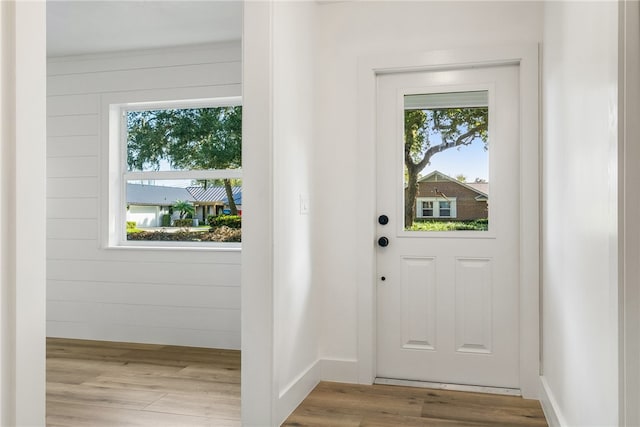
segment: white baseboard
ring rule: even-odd
[[[321,360],[316,360],[291,382],[286,386],[282,390],[279,394],[277,407],[276,411],[277,425],[281,425],[286,419],[308,395],[318,383],[321,378]]]
[[[540,400],[549,427],[561,427],[568,426],[561,413],[556,400],[544,376],[540,376],[541,385]]]
[[[358,383],[358,364],[356,360],[340,359],[321,359],[321,380],[326,381],[349,383]]]
[[[320,359],[312,364],[290,383],[284,387],[279,394],[276,417],[277,425],[281,425],[286,419],[307,396],[320,381],[327,381],[351,383],[357,383],[357,361],[352,360],[324,359]]]

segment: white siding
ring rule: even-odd
[[[107,223],[100,218],[102,202],[102,144],[107,144],[101,129],[102,101],[106,94],[145,90],[145,97],[156,92],[185,93],[190,97],[211,93],[212,87],[228,96],[239,96],[241,92],[241,49],[239,41],[212,45],[149,51],[50,59],[48,64],[47,141],[47,336],[105,340],[146,342],[240,349],[240,251],[104,249],[100,243],[101,227]]]

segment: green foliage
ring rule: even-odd
[[[480,108],[455,108],[428,110],[405,110],[405,150],[415,165],[421,163],[430,148],[442,145],[442,150],[468,144],[479,138],[486,144],[488,140],[488,108],[482,107]],[[442,141],[436,145],[431,144],[435,136]]]
[[[163,214],[161,217],[161,226],[164,227],[169,227],[171,224],[171,215],[167,214]]]
[[[220,227],[212,230],[199,230],[195,231],[191,230],[183,229],[171,232],[163,231],[141,231],[134,233],[127,233],[127,240],[140,241],[178,241],[201,242],[241,242],[241,229],[233,229],[226,227]]]
[[[211,227],[218,227],[225,226],[234,229],[241,229],[241,216],[235,215],[219,215],[217,216],[211,215],[206,219]]]
[[[241,162],[242,106],[228,107],[161,110],[128,112],[127,162],[129,170],[159,169],[161,160],[166,160],[175,168],[200,170],[205,169],[219,169],[240,168]]]
[[[188,215],[192,216],[195,212],[195,208],[194,205],[187,201],[177,200],[173,206],[172,206],[175,210],[179,211],[180,219],[185,219]]]
[[[413,231],[465,231],[463,230],[472,231],[488,231],[488,219],[479,219],[472,221],[438,221],[434,220],[416,221],[406,230]]]
[[[241,168],[242,140],[242,107],[238,106],[228,107],[132,111],[128,113],[127,162],[129,170],[158,170],[162,160],[168,161],[173,168],[192,170],[225,169]],[[230,179],[225,179],[224,184],[229,200],[229,206],[232,213],[238,213],[232,196]]]
[[[139,229],[138,229],[135,221],[126,221],[126,232],[127,234],[132,233],[138,233],[143,231]]]
[[[191,219],[177,219],[175,220],[174,221],[174,226],[177,227],[191,227],[193,220]]]

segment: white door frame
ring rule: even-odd
[[[518,64],[520,71],[520,218],[520,383],[523,396],[527,398],[538,398],[540,361],[539,258],[540,203],[539,184],[540,175],[539,110],[539,85],[538,44],[510,46],[432,51],[415,54],[392,54],[372,57],[360,58],[358,69],[358,148],[359,160],[357,174],[359,181],[373,184],[359,187],[357,204],[360,208],[357,230],[358,336],[358,382],[364,384],[372,384],[376,373],[376,234],[376,172],[375,168],[376,150],[376,75],[407,71],[450,69],[505,64]]]
[[[619,238],[619,285],[620,335],[619,350],[621,357],[621,365],[619,370],[620,394],[620,425],[633,426],[640,424],[640,407],[636,404],[640,398],[640,367],[638,363],[640,356],[640,288],[637,281],[640,276],[640,266],[637,261],[640,257],[640,228],[637,223],[637,219],[640,214],[640,196],[637,190],[637,184],[640,180],[640,171],[637,167],[640,151],[637,142],[640,135],[640,125],[637,120],[640,109],[640,85],[637,76],[640,71],[640,55],[638,55],[640,28],[640,4],[636,2],[620,2],[620,71],[618,88],[619,100],[618,108],[619,138],[618,160],[619,188],[618,200],[619,216],[618,234]]]

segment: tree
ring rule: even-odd
[[[242,111],[241,106],[231,107],[156,110],[129,112],[128,119],[127,157],[129,170],[158,170],[162,160],[166,160],[173,168],[195,170],[220,169],[232,169],[241,167]],[[231,179],[223,179],[231,214],[237,215],[237,208],[233,199]]]
[[[455,176],[455,179],[460,182],[465,183],[467,180],[466,176],[463,174],[459,174]]]
[[[485,149],[488,142],[488,108],[453,108],[451,109],[425,110],[405,110],[404,149],[404,157],[407,180],[407,187],[405,201],[405,215],[404,222],[406,228],[412,227],[416,212],[416,202],[419,174],[430,162],[433,156],[448,149],[469,145],[475,140],[479,138],[485,143]],[[441,140],[436,144],[432,144],[432,140]]]
[[[185,219],[188,213],[192,215],[196,212],[195,211],[194,205],[187,201],[177,200],[173,206],[174,210],[175,210],[179,211],[180,219]]]

